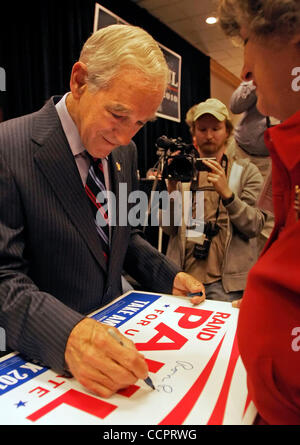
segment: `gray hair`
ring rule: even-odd
[[[87,83],[90,91],[94,92],[102,88],[106,88],[122,68],[133,68],[143,73],[150,83],[153,88],[158,87],[162,85],[167,86],[169,73],[168,66],[161,50],[155,40],[146,31],[139,27],[129,25],[115,24],[101,29],[91,35],[84,45],[81,52],[79,61],[83,63],[87,66]]]
[[[269,36],[290,39],[300,28],[300,0],[219,0],[219,16],[220,26],[227,35],[233,37],[240,36],[240,29],[244,24],[249,31],[258,37],[267,37]]]

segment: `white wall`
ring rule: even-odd
[[[235,115],[230,112],[229,105],[230,99],[235,89],[239,84],[240,80],[231,73],[230,73],[223,67],[222,67],[214,61],[212,61],[211,66],[210,76],[211,86],[211,97],[219,99],[222,102],[228,107],[233,125],[235,125],[240,119],[242,115]]]

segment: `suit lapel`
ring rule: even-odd
[[[60,122],[53,104],[48,102],[41,112],[41,118],[36,127],[34,141],[40,145],[39,149],[35,153],[34,158],[37,165],[46,178],[64,209],[73,223],[77,228],[79,233],[85,241],[88,247],[102,268],[106,271],[107,267],[102,253],[101,246],[97,233],[91,209],[85,194],[84,188],[72,153],[70,149],[63,131]],[[49,133],[49,121],[56,119],[56,129],[52,128],[52,133],[45,139],[45,132]],[[46,114],[48,114],[48,125],[46,126]],[[48,105],[47,113],[45,113],[45,109]]]
[[[115,260],[119,253],[119,247],[124,241],[123,236],[124,238],[124,224],[127,224],[127,216],[128,218],[127,206],[128,194],[125,195],[124,190],[120,192],[120,184],[125,183],[127,184],[125,167],[126,163],[124,158],[126,153],[126,148],[125,147],[115,149],[110,155],[109,160],[109,167],[111,175],[111,188],[116,198],[116,207],[115,211],[116,217],[116,224],[112,228],[110,255],[110,269],[115,264]],[[120,215],[120,206],[123,210],[122,215]]]
[[[117,150],[114,150],[109,157],[109,169],[111,177],[110,176],[111,184],[111,189],[116,199],[115,201],[116,205],[114,210],[115,214],[115,220],[116,224],[112,228],[111,247],[111,251],[115,240],[117,229],[119,225],[119,199],[120,201],[119,184],[124,181],[123,178],[122,165],[122,161]]]

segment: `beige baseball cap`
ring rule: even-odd
[[[197,105],[194,111],[193,120],[194,122],[201,116],[205,114],[210,114],[220,121],[224,121],[226,119],[230,119],[228,110],[226,106],[220,101],[217,99],[208,99],[204,102],[202,102]]]

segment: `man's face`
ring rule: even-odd
[[[280,120],[286,119],[300,109],[299,93],[292,90],[292,69],[299,64],[299,60],[300,56],[299,47],[291,42],[284,43],[274,39],[258,39],[248,33],[247,28],[242,28],[241,35],[244,41],[244,66],[242,72],[243,79],[249,81],[251,79],[256,87],[257,101],[257,109],[263,114],[267,116],[272,116]]]
[[[212,115],[210,114],[204,114],[198,118],[195,124],[195,134],[194,134],[198,148],[202,157],[216,157],[220,151],[224,149],[224,146],[228,137],[228,132],[226,128],[225,120],[221,122]]]
[[[99,90],[95,93],[91,93],[88,89],[86,84],[82,87],[83,91],[78,100],[76,106],[75,121],[83,144],[87,150],[93,157],[102,158],[106,157],[112,150],[121,145],[127,145],[135,134],[141,129],[146,122],[154,118],[157,110],[163,98],[164,90],[162,86],[158,89],[153,89],[145,80],[144,76],[132,69],[120,70],[117,77],[113,80],[108,88]]]

